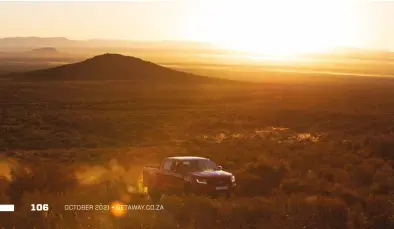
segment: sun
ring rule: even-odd
[[[346,0],[263,0],[259,1],[251,0],[235,1],[229,0],[225,1],[215,0],[207,2],[202,0],[199,6],[195,11],[193,24],[190,35],[196,39],[216,43],[225,48],[278,56],[292,56],[300,53],[323,52],[331,48],[341,46],[348,46],[353,44],[357,36],[355,24],[357,20],[356,15],[350,1]]]

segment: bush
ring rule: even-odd
[[[315,184],[307,182],[306,180],[301,180],[297,178],[293,178],[289,179],[286,179],[281,182],[279,190],[285,193],[288,195],[300,193],[316,194],[318,192],[319,188],[320,187],[315,185]]]
[[[247,195],[251,196],[256,195],[269,195],[278,188],[282,181],[286,176],[289,172],[285,165],[281,164],[277,162],[268,160],[263,158],[263,159],[260,158],[257,162],[248,164],[239,172],[235,174],[237,178],[238,190],[238,195]]]
[[[6,192],[13,203],[20,203],[22,195],[26,192],[36,192],[63,193],[74,188],[77,184],[77,180],[73,169],[67,166],[61,166],[56,163],[49,161],[37,161],[35,162],[24,162],[15,166],[15,167],[11,169],[11,181]]]

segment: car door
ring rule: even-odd
[[[185,175],[184,165],[185,161],[184,160],[180,160],[176,162],[176,169],[177,170],[173,171],[171,180],[172,186],[172,192],[176,194],[180,194],[182,193],[184,189],[184,185],[185,181],[184,179],[186,174]]]
[[[186,180],[185,182],[185,177],[188,176],[191,171],[191,161],[189,160],[182,160],[180,163],[179,171],[178,172],[178,176],[175,177],[174,180],[176,191],[178,193],[182,194],[184,191]]]
[[[182,187],[183,189],[183,176],[180,172],[180,169],[179,171],[182,161],[180,160],[174,160],[171,167],[171,171],[168,173],[167,172],[168,190],[171,194],[177,194],[181,188]]]
[[[167,192],[170,188],[171,190],[171,179],[172,175],[171,168],[173,164],[173,160],[169,159],[163,161],[161,169],[160,177],[158,178],[159,182],[159,186],[160,186],[163,192]]]

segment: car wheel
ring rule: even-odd
[[[154,202],[159,202],[162,196],[162,195],[159,191],[155,190],[153,190],[149,192],[149,195],[150,199]]]
[[[186,184],[184,187],[183,192],[184,196],[186,196],[190,195],[191,191],[190,189],[190,185]]]

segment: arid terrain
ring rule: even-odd
[[[355,228],[384,229],[394,228],[394,169],[394,80],[389,78],[347,77],[328,77],[323,80],[304,80],[293,75],[294,81],[274,80],[263,83],[245,83],[197,78],[192,82],[176,83],[172,81],[155,83],[130,79],[147,79],[143,71],[138,76],[134,70],[124,70],[130,74],[115,81],[105,78],[111,75],[102,72],[102,66],[78,67],[78,77],[84,72],[89,80],[63,80],[49,80],[45,77],[58,76],[58,70],[45,70],[43,74],[21,74],[25,76],[44,76],[40,80],[14,77],[1,80],[0,85],[0,202],[16,204],[16,213],[1,215],[0,228],[30,229],[69,228],[158,228],[258,228],[287,229],[351,229]],[[65,204],[106,204],[116,200],[129,204],[151,204],[150,200],[136,192],[142,191],[139,182],[141,167],[161,161],[164,157],[174,155],[192,155],[208,157],[236,175],[238,187],[233,198],[229,200],[190,196],[186,198],[166,196],[161,201],[165,211],[132,211],[120,218],[115,218],[107,211],[64,211]],[[49,203],[51,210],[46,214],[30,211],[30,204]],[[118,75],[123,67],[116,65]],[[93,80],[95,75],[100,75],[101,79]],[[155,80],[151,72],[148,79]]]

